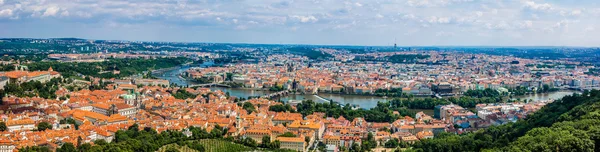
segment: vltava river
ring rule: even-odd
[[[317,95],[290,95],[277,100],[287,101],[294,100],[312,100],[318,102],[328,102],[330,99],[343,105],[348,104],[361,106],[359,107],[368,109],[376,106],[378,101],[387,101],[388,99],[380,97],[372,96],[351,95],[331,94],[321,94]],[[182,67],[155,74],[155,76],[159,78],[168,80],[172,83],[182,86],[190,85],[195,83],[185,80],[178,75],[191,67],[187,66],[184,66]],[[233,88],[212,87],[211,90],[220,90],[224,92],[229,92],[231,96],[235,96],[245,98],[252,96],[261,96],[270,93],[270,91],[260,90]],[[580,93],[575,91],[557,91],[559,92],[543,93],[533,94],[522,96],[517,96],[512,99],[533,99],[534,101],[541,100],[555,99],[559,99],[567,95],[570,95],[574,93]],[[212,63],[205,64],[205,66]]]

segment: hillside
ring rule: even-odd
[[[567,96],[550,104],[523,120],[514,123],[492,127],[472,133],[462,135],[442,134],[433,139],[425,140],[414,145],[414,150],[433,151],[600,151],[599,147],[600,135],[600,91],[595,90],[590,92],[587,91],[580,95],[576,95]]]

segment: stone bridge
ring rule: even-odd
[[[230,88],[231,86],[224,84],[215,83],[211,83],[209,84],[201,84],[189,85],[189,87],[226,87]]]

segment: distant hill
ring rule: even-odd
[[[58,40],[73,41],[85,41],[88,39],[76,38],[49,38],[51,39]]]

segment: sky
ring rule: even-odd
[[[595,0],[0,0],[0,38],[48,38],[69,37],[108,40],[241,43],[298,44],[359,45],[391,46],[395,43],[400,46],[589,46],[600,46],[600,0]]]

